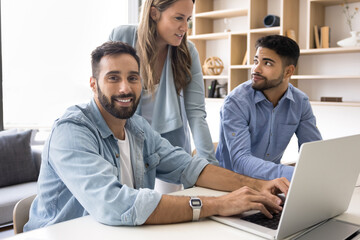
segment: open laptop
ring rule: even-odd
[[[293,176],[277,229],[273,229],[261,226],[255,223],[243,220],[242,218],[251,213],[249,212],[237,216],[229,217],[223,217],[215,216],[211,218],[222,223],[241,229],[269,239],[282,239],[297,232],[318,224],[336,216],[346,211],[352,196],[358,175],[360,171],[360,135],[354,135],[335,139],[312,142],[303,144],[300,149],[298,161],[295,168]]]

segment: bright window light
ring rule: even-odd
[[[90,55],[93,50],[107,40],[112,29],[119,25],[128,23],[128,0],[2,0],[1,12],[2,22],[3,93],[4,115],[4,128],[50,128],[54,121],[63,114],[67,107],[76,104],[88,102],[92,96],[89,84],[91,73]]]

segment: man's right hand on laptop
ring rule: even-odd
[[[251,210],[260,210],[263,214],[269,218],[273,218],[272,213],[279,213],[283,208],[279,205],[282,203],[281,199],[275,196],[268,193],[263,193],[248,187],[243,187],[239,189],[223,196],[219,197],[218,215],[223,216],[228,216],[235,215]]]

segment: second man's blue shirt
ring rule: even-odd
[[[226,98],[220,112],[220,136],[216,156],[221,166],[239,173],[256,178],[270,180],[275,178],[284,177],[291,181],[294,167],[279,164],[284,152],[294,133],[297,135],[299,148],[303,143],[318,140],[322,140],[321,135],[316,125],[316,120],[313,114],[308,97],[298,89],[289,84],[288,89],[275,108],[267,99],[261,91],[257,91],[252,88],[252,81],[250,80],[236,87]]]

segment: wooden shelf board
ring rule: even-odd
[[[251,28],[250,33],[260,33],[271,34],[269,33],[275,34],[279,34],[280,32],[280,27],[271,27],[267,28],[262,28],[252,29]]]
[[[291,76],[291,79],[295,79],[302,80],[300,79],[307,80],[326,79],[360,79],[360,75],[295,75]]]
[[[336,106],[353,107],[360,107],[360,102],[328,102],[314,101],[310,101],[311,105],[320,106]],[[224,100],[224,98],[205,98],[205,102],[215,102],[222,103]]]
[[[202,34],[192,35],[188,36],[188,39],[191,40],[208,40],[225,39],[230,37],[228,36],[246,36],[247,34],[247,32],[237,31],[235,32],[224,32],[214,33]]]
[[[245,70],[251,69],[252,65],[232,65],[231,64],[230,69],[247,69]]]
[[[247,36],[247,32],[229,32],[231,36]]]
[[[203,79],[227,79],[230,78],[226,75],[203,75]]]
[[[310,101],[311,105],[333,106],[339,106],[356,107],[360,107],[360,102],[328,102],[314,101]]]
[[[193,35],[188,37],[189,40],[193,39],[196,40],[208,40],[225,39],[227,38],[231,35],[227,32],[223,32],[225,33],[215,33],[203,34]]]
[[[307,55],[320,54],[324,54],[343,53],[349,53],[360,52],[360,47],[333,47],[331,48],[325,48],[307,49],[301,49],[300,52],[301,55]]]
[[[353,107],[360,107],[360,102],[328,102],[314,101],[310,101],[311,105],[314,106],[336,106]],[[224,99],[225,98],[205,98],[205,102],[212,102],[223,103]]]
[[[321,4],[325,6],[339,5],[344,2],[342,1],[344,0],[310,0],[311,3],[317,3]],[[359,0],[347,0],[347,3],[350,3],[359,2]]]
[[[226,10],[221,10],[206,12],[199,13],[195,14],[195,17],[198,18],[207,18],[211,19],[226,18],[236,17],[243,16],[247,16],[248,12],[248,10],[246,9],[224,9]]]

